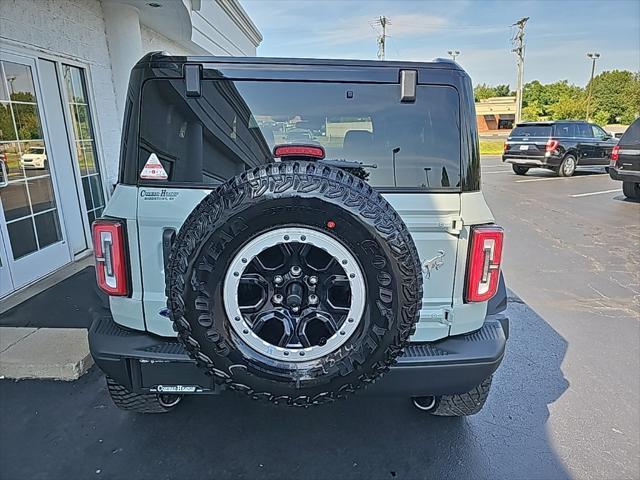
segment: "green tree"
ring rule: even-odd
[[[590,115],[593,121],[597,124],[602,125],[606,125],[610,123],[611,113],[607,111],[603,110],[598,110],[592,115]]]
[[[480,100],[496,96],[495,88],[491,87],[484,83],[477,85],[474,89],[474,93],[475,101],[477,102]]]
[[[508,84],[504,84],[502,85],[497,85],[494,89],[495,96],[499,97],[503,97],[512,95],[516,94],[510,90],[510,86]]]
[[[593,120],[602,125],[610,123],[622,123],[629,124],[640,115],[640,74],[627,71],[612,70],[603,72],[593,79],[590,109],[590,116]],[[547,84],[543,84],[536,79],[524,85],[523,94],[523,119],[528,120],[555,119],[586,119],[587,92],[589,85],[585,88],[571,84],[567,80],[563,80]],[[490,97],[511,95],[509,85],[498,85],[493,87],[486,84],[479,84],[474,89],[476,101]]]
[[[522,112],[522,116],[523,120],[528,121],[534,121],[541,120],[544,116],[544,111],[542,106],[537,102],[530,102],[528,105],[523,107]]]
[[[584,119],[586,114],[586,99],[582,96],[573,98],[568,96],[564,96],[556,102],[548,106],[548,110],[553,120],[569,120]]]
[[[606,115],[606,123],[621,123],[630,124],[640,113],[640,74],[627,71],[614,70],[603,72],[595,77],[587,86],[587,90],[592,87],[590,116],[595,119],[604,120]]]

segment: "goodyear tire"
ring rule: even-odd
[[[437,416],[459,417],[473,415],[480,412],[484,406],[488,397],[490,391],[492,380],[492,376],[490,376],[479,385],[470,391],[464,394],[446,395],[440,396],[435,399],[434,407],[428,412],[432,415]]]
[[[408,230],[393,208],[366,183],[340,169],[314,163],[291,161],[271,164],[246,172],[224,184],[206,196],[185,221],[173,246],[167,270],[167,298],[174,326],[191,357],[219,383],[255,398],[292,406],[308,406],[340,399],[369,385],[388,370],[414,330],[422,300],[422,275],[417,251]]]
[[[181,397],[176,395],[146,394],[132,392],[124,386],[119,384],[112,378],[106,376],[107,388],[110,396],[114,404],[119,408],[123,410],[146,414],[155,413],[166,413],[174,409],[181,401]]]

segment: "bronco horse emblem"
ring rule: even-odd
[[[438,250],[438,255],[433,258],[429,260],[425,260],[422,264],[422,270],[426,275],[426,279],[430,278],[432,270],[437,270],[444,265],[444,260],[445,252],[442,250]]]

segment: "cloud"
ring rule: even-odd
[[[286,46],[329,47],[344,46],[360,42],[364,39],[374,39],[379,35],[380,29],[372,24],[379,15],[376,2],[360,3],[362,9],[342,8],[346,4],[339,2],[324,2],[321,15],[315,7],[312,12],[307,4],[300,1],[257,2],[244,0],[243,4],[250,12],[259,29],[269,32],[272,47]],[[447,19],[441,16],[421,13],[412,14],[406,13],[397,13],[391,17],[387,32],[391,38],[400,39],[427,35],[446,27],[449,23]],[[347,14],[356,10],[357,14]]]

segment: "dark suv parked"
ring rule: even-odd
[[[640,119],[638,117],[626,131],[612,151],[610,159],[609,173],[612,179],[622,181],[623,183],[623,192],[626,197],[636,199],[640,199]]]
[[[572,176],[575,172],[578,165],[588,166],[599,165],[606,166],[609,162],[609,156],[613,148],[617,144],[617,140],[597,125],[581,121],[552,121],[548,122],[532,122],[518,123],[505,143],[502,158],[503,162],[511,163],[514,172],[519,175],[525,175],[530,168],[545,168],[553,170],[560,176]]]

